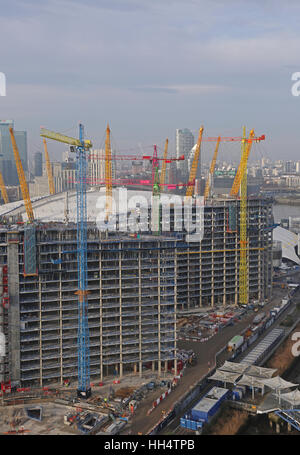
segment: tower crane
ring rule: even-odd
[[[28,220],[32,224],[34,220],[34,215],[31,201],[25,176],[21,160],[16,142],[14,135],[13,128],[10,127],[9,130],[13,149],[14,157],[16,164],[17,171],[20,185]]]
[[[162,167],[160,179],[160,185],[164,185],[165,181],[166,169],[167,162],[168,144],[168,139],[166,139],[164,153]]]
[[[247,166],[240,172],[244,172],[241,174],[240,203],[240,255],[239,278],[239,300],[240,304],[248,304],[249,297],[248,284],[248,253],[247,248],[248,244],[247,233]],[[242,158],[245,154],[246,146],[246,131],[244,126],[243,128],[243,134],[244,140],[241,145],[241,154]],[[250,138],[254,134],[253,129],[250,133]]]
[[[9,203],[9,200],[7,192],[4,181],[1,171],[0,174],[0,186],[2,197],[4,201],[5,204]]]
[[[107,221],[112,209],[112,171],[111,150],[110,133],[110,129],[108,124],[106,129],[105,152],[105,174],[106,196],[106,209],[105,207],[106,215],[106,221]]]
[[[47,148],[47,144],[45,138],[43,139],[45,156],[46,164],[46,168],[48,180],[50,196],[55,194],[55,189],[51,165]]]
[[[71,151],[76,152],[77,162],[76,174],[77,186],[77,245],[78,267],[78,289],[76,293],[78,297],[78,386],[77,393],[80,398],[87,398],[91,395],[90,378],[89,338],[88,319],[88,292],[87,287],[88,283],[87,274],[87,199],[86,195],[87,175],[87,166],[86,153],[92,146],[91,140],[84,140],[84,128],[81,123],[79,126],[79,139],[72,138],[45,129],[41,129],[41,136],[63,142],[71,145]]]
[[[265,140],[265,135],[263,135],[257,138],[254,137],[254,130],[250,130],[250,135],[248,141],[246,138],[247,145],[243,152],[237,172],[231,189],[230,194],[232,196],[237,196],[239,191],[242,177],[247,167],[247,164],[252,145],[253,141],[258,142],[262,140]]]
[[[203,128],[202,126],[199,130],[199,134],[195,151],[193,161],[190,172],[189,179],[190,187],[189,185],[186,192],[186,196],[189,197],[193,196],[194,192],[195,180],[197,173],[198,163],[200,154],[200,150],[203,132]]]
[[[212,186],[213,176],[215,168],[218,152],[219,146],[221,139],[221,138],[219,135],[217,142],[213,157],[210,168],[208,178],[206,182],[206,184],[204,194],[204,202],[209,197]]]
[[[248,256],[247,225],[247,165],[252,145],[254,141],[258,142],[265,139],[265,135],[255,138],[254,132],[253,128],[250,132],[248,141],[246,138],[245,127],[243,127],[243,137],[241,151],[241,159],[230,193],[231,196],[238,196],[240,190],[240,256],[239,279],[239,300],[240,304],[248,304],[249,299],[248,282]]]

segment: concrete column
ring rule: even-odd
[[[176,333],[177,327],[177,275],[178,277],[177,270],[177,255],[175,251],[174,258],[174,267],[175,271],[174,284],[174,316],[175,320],[174,325],[174,350],[175,360],[174,362],[175,372],[177,368],[177,337]],[[165,368],[166,372],[168,371],[167,364],[167,362],[165,362]]]
[[[201,308],[202,306],[202,256],[201,252],[202,248],[201,243],[200,241],[199,248],[199,285],[199,304]]]
[[[61,250],[62,250],[61,246],[62,244],[60,242],[59,247],[59,271],[60,269],[59,276],[59,303],[60,307],[59,311],[60,317],[60,341],[59,339],[60,347],[60,382],[62,386],[63,384],[63,317],[62,304],[63,306],[62,297],[62,288],[61,275],[62,263],[61,265],[62,257]],[[60,241],[61,239],[61,232],[60,235]]]
[[[122,251],[120,251],[119,254],[119,294],[120,314],[120,371],[119,376],[120,374],[120,380],[123,376],[123,364],[122,345]],[[119,243],[119,248],[121,248],[121,246]]]
[[[138,315],[139,327],[139,375],[141,378],[142,374],[142,299],[141,295],[142,287],[142,268],[141,251],[138,252],[138,267],[139,287],[139,311]],[[140,251],[141,245],[141,244],[139,241],[139,249]]]
[[[134,369],[134,374],[137,374],[137,363],[134,363],[133,367]]]
[[[239,286],[239,269],[238,265],[239,249],[238,235],[238,231],[237,229],[235,236],[235,281],[235,306],[238,306]],[[236,217],[236,226],[237,228],[238,221],[238,217]],[[239,206],[237,206],[237,210],[236,213],[238,213]]]
[[[99,256],[99,281],[100,287],[99,285],[100,293],[100,303],[99,307],[100,315],[99,313],[100,333],[100,380],[102,383],[103,379],[103,311],[102,290],[102,254],[100,249]],[[101,241],[99,245],[101,249]]]
[[[212,278],[211,285],[211,305],[213,308],[214,304],[214,219],[212,216],[211,220],[212,232],[212,245],[211,264],[212,264],[211,273]]]
[[[158,377],[162,376],[161,375],[161,303],[160,295],[161,283],[161,267],[160,254],[161,250],[159,248],[158,253]],[[159,243],[160,248],[161,247],[161,243]]]
[[[288,432],[291,432],[292,430],[291,424],[289,423],[287,423],[287,428]]]
[[[224,270],[223,277],[223,305],[225,308],[226,304],[226,214],[225,207],[224,205],[224,210],[223,215],[224,213],[223,224],[224,228],[223,233],[223,247],[224,251],[223,255],[224,267],[223,272]]]
[[[11,381],[20,383],[21,376],[20,369],[20,318],[19,295],[19,257],[18,253],[19,241],[19,232],[8,232],[7,235],[8,242],[7,247],[8,283],[8,289],[10,301],[8,313],[9,341],[9,368]]]
[[[280,433],[280,424],[278,423],[276,423],[276,432],[277,434]]]

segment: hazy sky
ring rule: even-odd
[[[40,125],[75,136],[79,120],[84,123],[87,134],[97,148],[102,144],[107,121],[111,126],[114,144],[121,149],[157,143],[161,146],[167,136],[174,145],[175,129],[188,127],[195,132],[203,123],[206,135],[240,135],[243,124],[267,135],[263,150],[269,158],[300,159],[300,98],[291,95],[291,74],[300,70],[300,5],[298,1],[214,0],[51,0],[13,0],[9,2],[0,0],[1,9],[0,28],[1,47],[0,70],[7,76],[7,97],[0,97],[0,119],[15,119],[15,128],[28,131],[29,150],[34,153],[41,145],[39,131]],[[52,143],[49,147],[53,154],[63,150],[65,146]]]

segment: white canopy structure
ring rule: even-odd
[[[228,361],[224,361],[226,362],[219,368],[219,370],[224,371],[243,374],[249,367],[249,365],[244,363],[237,363]]]
[[[287,402],[293,406],[297,406],[300,405],[300,392],[297,388],[296,390],[289,392],[281,394],[281,399]]]
[[[246,374],[249,376],[253,376],[261,378],[271,378],[273,375],[277,370],[278,369],[273,369],[252,365],[246,370]]]
[[[290,231],[279,226],[273,230],[273,240],[276,241],[280,241],[282,245],[282,257],[286,258],[296,263],[296,264],[300,264],[300,260],[295,251],[295,247],[296,247],[298,243],[298,239],[297,234],[294,233]]]
[[[279,405],[281,401],[281,391],[289,388],[298,386],[300,384],[295,384],[285,380],[278,376],[275,376],[277,377],[267,379],[263,379],[262,381],[264,385],[269,387],[275,391],[279,398]]]
[[[274,390],[278,391],[283,390],[289,388],[298,386],[300,384],[295,384],[291,382],[285,380],[279,376],[273,377],[275,378],[262,379],[262,381],[264,385],[269,387]]]
[[[252,391],[252,397],[254,400],[254,388],[258,388],[262,390],[262,394],[263,393],[264,387],[263,380],[260,378],[254,376],[250,376],[246,374],[245,373],[239,381],[238,381],[237,385],[244,385],[248,387],[251,387]]]
[[[226,385],[226,383],[230,383],[235,384],[237,380],[241,375],[240,373],[235,373],[224,371],[217,369],[213,375],[208,378],[210,380],[214,380],[224,382]]]

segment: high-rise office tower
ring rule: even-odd
[[[192,133],[189,129],[185,128],[186,129],[176,129],[176,156],[178,159],[181,155],[185,155],[185,160],[176,162],[177,166],[177,170],[180,171],[181,175],[184,176],[188,173],[188,160],[190,152],[193,147],[195,143],[194,137]]]
[[[43,174],[43,168],[42,153],[40,152],[36,152],[34,155],[34,176],[37,177],[42,176]]]
[[[0,120],[0,170],[4,177],[6,184],[11,185],[16,185],[19,183],[18,178],[16,166],[14,158],[10,135],[9,132],[9,127],[14,128],[14,124],[13,120]],[[18,148],[24,171],[28,171],[27,160],[27,131],[15,131],[14,129],[14,134]]]

